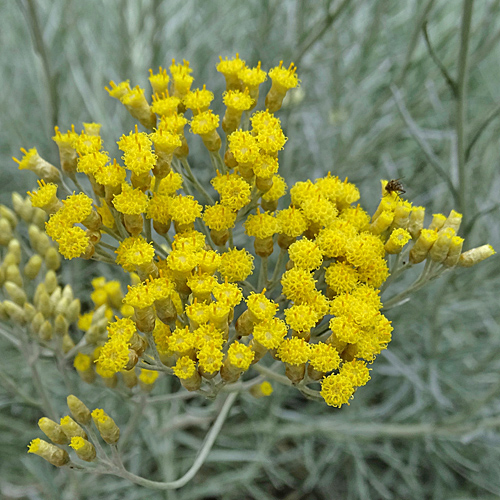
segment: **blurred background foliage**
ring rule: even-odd
[[[251,65],[261,60],[264,69],[295,61],[302,84],[278,114],[289,139],[280,162],[280,173],[290,181],[320,177],[330,171],[359,185],[362,205],[372,213],[380,196],[380,178],[403,178],[407,198],[416,205],[426,205],[428,215],[457,209],[465,214],[466,249],[489,242],[499,251],[500,4],[498,0],[474,2],[468,37],[462,21],[473,1],[419,0],[212,0],[121,0],[79,2],[74,0],[2,0],[0,32],[1,202],[9,204],[12,190],[23,192],[35,186],[34,174],[18,171],[10,156],[19,156],[19,147],[37,147],[42,156],[56,164],[58,152],[51,138],[55,124],[65,131],[73,122],[79,132],[83,120],[101,122],[106,146],[114,153],[115,141],[134,126],[133,118],[102,89],[112,79],[148,87],[148,69],[169,66],[172,58],[190,60],[197,87],[205,83],[219,98],[225,83],[215,69],[219,55],[233,57],[236,52]],[[358,391],[351,405],[340,410],[306,400],[293,389],[277,388],[272,397],[257,401],[241,394],[205,464],[194,480],[180,491],[151,492],[112,477],[98,477],[56,469],[40,459],[26,455],[26,445],[37,433],[39,410],[22,403],[6,385],[0,389],[0,497],[7,499],[271,499],[491,499],[500,497],[500,340],[498,296],[500,282],[498,260],[493,258],[473,269],[460,269],[419,292],[406,303],[387,312],[395,328],[392,344],[374,363],[370,383]],[[111,390],[88,386],[75,393],[89,405],[102,406],[124,427],[131,416],[142,419],[137,432],[129,438],[129,469],[157,480],[175,480],[189,467],[219,404],[193,398],[151,401],[144,409],[141,401],[124,401]],[[21,354],[0,338],[1,372],[13,375],[26,392],[35,396]],[[84,263],[73,261],[63,269],[61,281],[71,282],[84,303],[92,290]],[[67,391],[55,367],[43,364],[43,375],[63,416]],[[460,47],[468,40],[467,94],[460,93]],[[208,156],[194,146],[197,174],[208,179]],[[162,380],[150,398],[175,390],[173,381]],[[100,264],[91,274],[112,274]]]

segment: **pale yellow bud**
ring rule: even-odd
[[[33,453],[43,458],[53,465],[59,467],[67,464],[70,460],[68,453],[64,450],[52,444],[46,442],[37,438],[30,443],[28,453]]]
[[[49,320],[45,320],[41,326],[38,333],[40,339],[44,341],[48,341],[52,339],[53,333],[53,329],[52,325]]]
[[[447,257],[443,263],[446,267],[452,267],[458,264],[462,250],[464,239],[455,235],[452,239],[448,253]]]
[[[8,245],[13,236],[12,229],[10,224],[6,219],[2,218],[1,220],[0,218],[0,245],[4,246]]]
[[[31,321],[31,328],[32,332],[36,335],[38,335],[41,327],[43,324],[45,320],[44,316],[41,312],[37,312]]]
[[[51,317],[53,312],[53,308],[50,300],[50,296],[45,292],[46,293],[40,293],[36,301],[35,302],[35,307],[47,318]]]
[[[0,205],[0,216],[1,218],[5,218],[9,223],[10,224],[12,229],[14,229],[17,225],[18,221],[16,216],[14,212],[9,208],[4,205]]]
[[[252,386],[250,389],[250,394],[256,398],[266,397],[271,395],[273,391],[272,385],[269,382],[265,381],[260,384]]]
[[[39,427],[42,431],[53,443],[58,444],[68,444],[70,440],[63,431],[60,425],[48,418],[43,417],[39,419],[38,424]]]
[[[33,224],[31,224],[28,229],[28,234],[30,241],[31,247],[38,253],[43,256],[51,246],[50,239],[40,228]]]
[[[65,315],[69,323],[72,323],[77,321],[79,317],[81,310],[81,306],[80,299],[77,298],[72,300],[67,309]]]
[[[61,257],[58,251],[54,247],[50,246],[44,254],[44,258],[45,264],[49,270],[55,271],[59,269],[61,264]]]
[[[32,218],[33,210],[30,199],[28,198],[23,198],[18,192],[12,192],[12,205],[17,215],[26,222],[30,222]]]
[[[61,417],[60,424],[64,433],[70,438],[77,436],[87,439],[87,435],[81,426],[76,422],[69,416]]]
[[[49,294],[52,294],[56,289],[58,285],[58,282],[56,274],[53,270],[49,270],[46,274],[44,282],[45,282],[46,289]]]
[[[3,306],[5,311],[8,316],[13,322],[23,325],[26,323],[26,314],[23,308],[13,302],[9,300],[3,301]]]
[[[65,354],[75,347],[75,344],[73,340],[67,332],[62,338],[62,350]]]
[[[373,234],[378,235],[382,233],[388,229],[391,225],[394,219],[394,213],[388,210],[383,210],[377,217],[370,225],[370,230]]]
[[[22,307],[27,300],[27,296],[24,290],[16,284],[10,281],[6,281],[4,284],[4,287],[11,300]]]
[[[70,410],[74,418],[79,424],[84,425],[88,425],[91,420],[91,413],[89,409],[80,399],[73,395],[69,395],[67,398],[67,403]]]
[[[35,208],[33,212],[33,215],[31,221],[32,223],[42,230],[46,229],[45,228],[45,223],[47,220],[47,215],[43,210],[39,208]]]
[[[85,461],[90,462],[96,459],[96,451],[94,446],[87,440],[80,437],[72,437],[70,445],[73,448],[79,458]]]
[[[94,422],[101,436],[106,443],[111,444],[115,444],[119,440],[120,432],[118,427],[112,418],[108,416],[104,410],[100,409],[95,409],[91,414]]]
[[[56,317],[54,321],[54,333],[58,336],[63,337],[63,336],[68,334],[69,326],[68,322],[64,315],[60,313]]]
[[[55,316],[61,314],[65,316],[70,303],[70,301],[67,297],[62,297],[55,305],[54,312]]]
[[[442,230],[449,227],[453,229],[454,229],[455,233],[459,230],[462,220],[463,216],[459,213],[454,210],[451,210],[450,214],[443,225],[441,229]]]
[[[31,322],[34,318],[37,313],[37,311],[33,304],[29,303],[30,302],[25,302],[23,306],[23,308],[25,312],[27,322]]]
[[[34,280],[37,276],[41,268],[42,262],[43,262],[42,257],[38,254],[33,254],[28,261],[25,266],[23,271],[25,276],[29,279]]]
[[[18,265],[14,264],[11,264],[6,267],[5,273],[5,277],[6,281],[11,281],[18,285],[18,286],[23,287],[23,281]]]
[[[433,214],[433,219],[428,229],[431,230],[438,230],[442,228],[447,219],[443,214]]]
[[[9,253],[14,255],[15,256],[16,264],[19,264],[21,261],[21,246],[19,242],[16,238],[14,238],[9,242],[8,247],[8,251]]]

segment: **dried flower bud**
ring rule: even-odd
[[[67,398],[67,403],[71,413],[72,413],[73,417],[79,424],[84,425],[88,425],[91,420],[91,413],[89,409],[80,399],[73,395],[69,395]]]

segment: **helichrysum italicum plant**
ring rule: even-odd
[[[148,393],[160,376],[176,376],[185,389],[213,399],[222,391],[231,392],[207,442],[210,447],[236,393],[247,388],[255,398],[272,394],[272,383],[292,384],[305,395],[337,408],[349,403],[356,389],[370,381],[369,366],[390,343],[393,327],[381,311],[398,303],[424,284],[457,266],[471,266],[495,253],[490,245],[462,252],[463,240],[458,234],[462,215],[452,210],[449,215],[435,214],[429,226],[424,228],[425,209],[401,198],[397,182],[382,180],[381,201],[374,214],[367,213],[358,202],[360,194],[356,186],[331,174],[290,185],[279,174],[279,153],[288,142],[277,116],[287,92],[299,86],[295,66],[281,63],[266,74],[260,65],[251,69],[238,57],[221,60],[216,69],[226,78],[225,113],[222,119],[209,108],[215,96],[205,87],[192,89],[194,79],[188,62],[173,62],[169,70],[150,71],[151,95],[147,100],[145,89],[111,81],[107,92],[119,100],[140,124],[116,142],[124,156],[112,159],[101,140],[99,124],[85,123],[83,132],[56,130],[53,138],[60,151],[60,169],[41,158],[35,149],[24,150],[18,168],[33,170],[40,178],[37,190],[14,198],[14,212],[2,207],[1,244],[7,248],[0,270],[6,298],[0,312],[32,342],[69,360],[85,383]],[[63,416],[59,423],[44,416],[38,425],[53,444],[35,438],[28,448],[57,466],[90,467],[87,462],[97,462],[97,472],[113,473],[149,487],[169,487],[167,483],[153,483],[125,471],[116,448],[120,433],[117,423],[101,409],[90,410],[72,394],[67,400],[72,416]],[[70,287],[60,287],[56,273],[61,264],[59,253],[66,259],[85,258],[120,266],[129,276],[126,294],[119,283],[102,277],[92,280],[94,309],[83,315]],[[201,184],[189,161],[189,144],[200,139],[204,144],[214,169],[210,186]],[[406,290],[382,302],[380,295],[404,270],[423,262],[421,276]],[[30,248],[24,248],[17,233],[17,215],[27,223]],[[260,87],[269,76],[272,82],[262,110],[256,109]],[[110,460],[91,427],[91,421],[114,454]],[[70,448],[80,461],[70,461]],[[74,183],[76,191],[70,192],[66,182]],[[288,190],[291,202],[283,203]]]

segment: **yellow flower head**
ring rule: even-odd
[[[310,272],[304,269],[298,267],[294,267],[283,274],[281,280],[283,293],[288,299],[298,303],[307,302],[314,296],[317,291],[315,285],[316,281]]]
[[[157,157],[151,150],[147,149],[131,148],[123,156],[125,167],[136,175],[141,175],[145,174],[149,172],[153,169],[156,164]]]
[[[121,193],[115,196],[112,202],[116,210],[121,213],[131,215],[138,215],[146,212],[148,204],[148,196],[138,188],[134,189],[129,183],[123,183]]]
[[[321,395],[327,404],[331,406],[340,408],[344,404],[349,405],[349,401],[352,397],[355,390],[349,378],[340,374],[332,374],[322,380],[321,387]]]
[[[57,190],[58,186],[53,183],[46,183],[42,180],[38,180],[39,189],[35,192],[30,192],[26,193],[30,196],[31,203],[33,207],[37,207],[42,208],[56,204],[57,204],[58,200],[57,195]]]
[[[183,380],[191,378],[195,374],[196,370],[196,364],[190,357],[186,356],[181,356],[177,361],[173,369],[174,373],[178,378]]]
[[[195,113],[207,111],[210,105],[214,98],[214,95],[211,91],[207,90],[204,84],[202,89],[196,89],[187,93],[184,97],[183,102],[186,108],[192,110],[194,115]]]
[[[256,67],[252,68],[247,67],[243,67],[238,73],[238,77],[242,82],[244,87],[248,87],[250,89],[258,88],[259,85],[264,82],[267,78],[266,72],[261,69],[261,62],[259,61]]]
[[[254,100],[250,97],[248,89],[245,89],[244,93],[238,90],[229,90],[223,94],[223,101],[227,108],[235,111],[240,112],[251,109],[254,102]]]
[[[196,114],[191,121],[191,130],[194,134],[203,136],[211,133],[218,127],[219,123],[219,116],[215,114],[209,108],[209,110]]]
[[[232,210],[226,206],[217,203],[212,206],[207,206],[203,215],[203,219],[208,228],[218,231],[222,231],[234,227],[235,222],[237,213]]]
[[[227,174],[224,176],[218,173],[217,177],[213,178],[211,182],[214,188],[220,195],[221,204],[234,211],[240,210],[242,208],[250,202],[251,189],[248,183],[241,177],[237,174]]]
[[[283,61],[280,61],[279,65],[271,69],[268,73],[274,85],[281,89],[285,92],[290,89],[297,87],[299,84],[299,80],[296,73],[297,68],[292,61],[288,69],[283,68]]]
[[[178,97],[169,95],[167,90],[166,90],[160,94],[154,94],[152,98],[153,101],[151,106],[151,110],[155,113],[161,116],[170,114],[176,112],[182,100]]]
[[[171,351],[178,353],[182,355],[186,354],[191,351],[194,347],[195,335],[190,331],[188,327],[181,328],[179,327],[174,330],[171,335],[168,339],[168,346]]]
[[[126,295],[123,300],[125,304],[129,305],[135,308],[139,308],[140,309],[148,307],[152,305],[156,299],[154,287],[150,286],[149,282],[144,283],[140,283],[134,286],[128,286],[128,291]]]
[[[277,356],[285,363],[292,365],[300,365],[306,363],[309,359],[311,350],[311,346],[304,339],[296,337],[284,340],[280,345],[277,352]]]
[[[323,257],[321,251],[316,243],[306,238],[303,238],[291,244],[289,248],[289,256],[291,261],[293,261],[294,265],[305,270],[310,271],[314,270],[320,267],[323,261]]]
[[[169,206],[169,211],[173,220],[182,225],[192,224],[197,218],[201,217],[202,210],[202,206],[195,200],[193,196],[178,195],[171,198]]]
[[[205,372],[211,374],[219,371],[223,363],[223,359],[224,355],[219,346],[212,342],[210,343],[206,343],[199,351],[197,355],[199,367]]]
[[[242,290],[235,284],[227,282],[220,284],[219,283],[215,284],[212,290],[212,294],[216,300],[226,303],[231,307],[234,307],[240,303],[243,297]]]
[[[153,69],[149,69],[150,77],[149,75],[149,80],[153,90],[153,94],[160,94],[167,91],[168,87],[169,80],[170,80],[166,69],[160,66],[158,73],[154,74],[152,70]]]
[[[290,328],[296,332],[309,332],[317,323],[320,318],[313,308],[307,304],[295,304],[285,310],[285,319]]]
[[[80,157],[78,161],[77,167],[77,171],[83,173],[87,175],[93,175],[97,171],[103,167],[109,162],[110,158],[106,152],[93,151]]]
[[[254,162],[257,158],[259,154],[259,149],[256,138],[248,131],[237,130],[231,133],[228,138],[229,144],[229,149],[234,156],[235,160],[240,164],[249,164]]]
[[[183,181],[181,175],[177,173],[171,171],[168,175],[161,180],[157,192],[158,194],[172,196],[176,194],[176,191],[182,188]]]
[[[229,364],[233,367],[238,369],[242,371],[246,371],[250,366],[255,356],[255,354],[250,347],[236,341],[230,345],[227,355],[227,360]]]
[[[240,250],[233,248],[222,254],[222,256],[219,267],[220,274],[230,282],[244,281],[252,272],[254,268],[253,262],[254,258],[251,254],[244,249]]]
[[[125,270],[134,271],[136,267],[152,262],[155,256],[155,252],[152,243],[148,243],[141,235],[137,237],[130,237],[123,240],[115,251],[117,255],[116,262],[117,264],[122,266]]]
[[[331,345],[320,342],[311,346],[310,365],[316,370],[320,372],[328,372],[338,368],[340,364],[341,360],[337,350]]]
[[[252,291],[246,300],[248,309],[257,320],[261,321],[271,319],[275,314],[277,310],[278,306],[275,302],[265,297],[264,292],[257,294]]]
[[[100,166],[94,170],[93,174],[97,183],[106,186],[116,187],[124,183],[126,179],[126,170],[120,165],[116,162],[116,158],[111,165]]]
[[[272,319],[267,319],[256,324],[253,330],[253,337],[259,344],[268,349],[275,349],[279,347],[287,333],[288,329],[284,321],[277,318],[270,318]]]
[[[126,153],[129,151],[140,150],[145,151],[150,150],[152,144],[148,134],[141,132],[139,134],[137,124],[134,132],[130,131],[129,135],[123,135],[117,143],[119,149]]]
[[[263,213],[259,213],[255,215],[248,215],[246,222],[244,224],[246,234],[260,239],[268,238],[277,233],[280,229],[279,221],[274,216],[267,212]]]
[[[157,152],[161,152],[168,155],[173,153],[176,149],[182,145],[182,142],[179,133],[169,131],[162,128],[158,128],[154,133],[150,134],[150,137],[154,144],[155,149]]]
[[[140,369],[139,379],[143,384],[148,385],[152,385],[157,380],[159,376],[159,372],[154,370]]]

